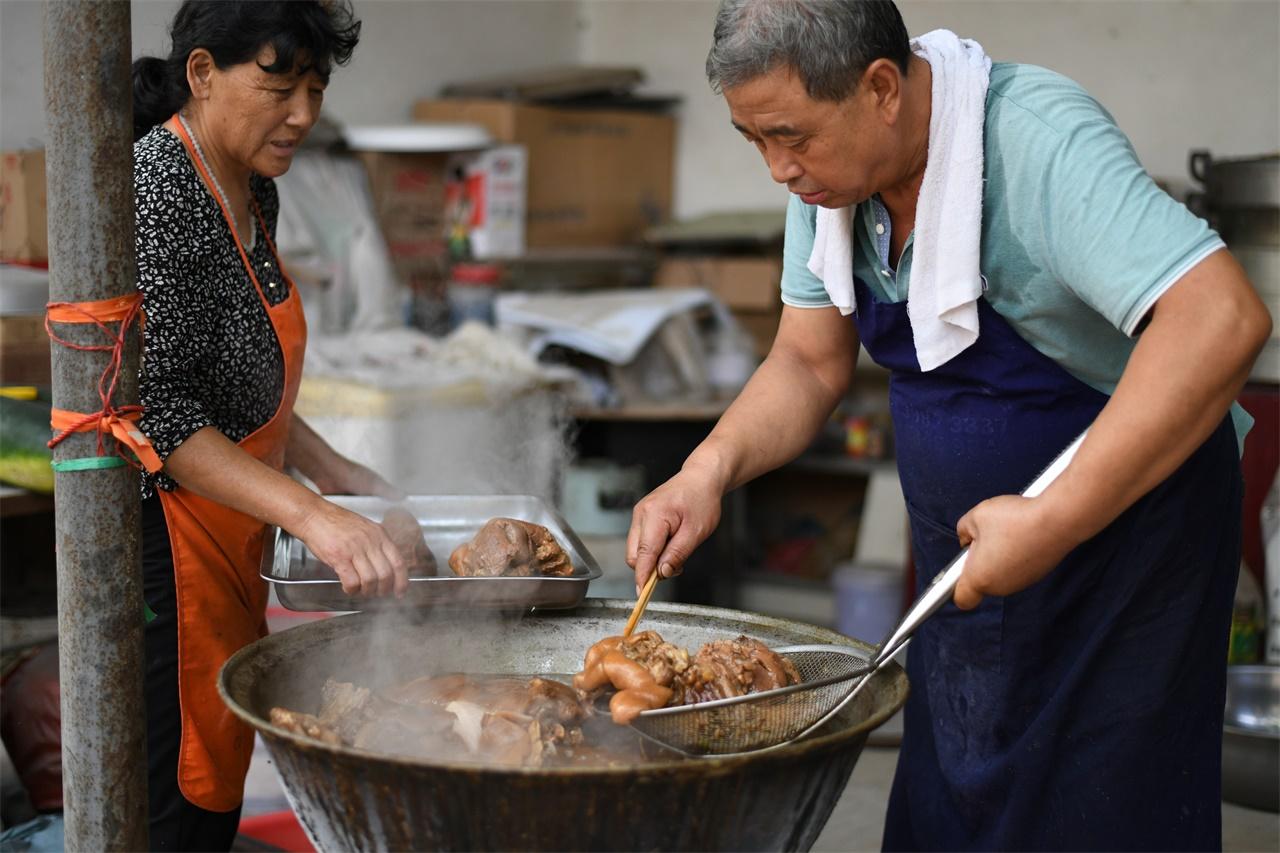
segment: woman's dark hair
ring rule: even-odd
[[[346,65],[359,39],[360,26],[346,0],[184,0],[169,29],[173,47],[167,58],[143,57],[133,62],[132,73],[135,141],[180,109],[191,96],[186,76],[187,59],[193,50],[206,48],[220,70],[252,60],[269,44],[274,48],[276,59],[270,66],[261,66],[268,73],[288,74],[305,62],[304,70],[315,70],[326,82],[333,65]]]

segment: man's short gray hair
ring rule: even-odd
[[[865,69],[878,58],[889,58],[906,74],[910,52],[908,34],[898,9],[891,0],[722,0],[716,16],[712,46],[705,66],[712,88],[719,93],[787,65],[799,75],[810,97],[820,100],[841,100],[853,93]]]

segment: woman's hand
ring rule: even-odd
[[[973,609],[987,595],[1005,596],[1021,591],[1045,577],[1081,540],[1070,531],[1062,518],[1056,518],[1052,508],[1042,497],[1002,496],[981,502],[958,521],[957,530],[961,545],[970,547],[968,561],[954,593],[954,602],[962,609]]]
[[[635,507],[627,542],[626,562],[635,572],[638,593],[653,570],[657,570],[662,578],[669,578],[679,574],[692,551],[712,533],[720,520],[722,491],[715,476],[701,468],[687,467],[642,499]]]
[[[408,586],[409,565],[381,525],[318,497],[314,507],[292,533],[304,542],[317,558],[334,569],[342,583],[343,591],[350,595],[376,596],[403,595]]]

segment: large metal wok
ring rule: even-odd
[[[320,743],[272,726],[267,719],[273,705],[314,712],[318,709],[320,687],[328,676],[374,686],[442,672],[562,676],[579,670],[586,647],[605,636],[621,632],[632,602],[589,599],[575,610],[483,617],[464,612],[356,614],[306,624],[256,642],[234,655],[221,671],[220,690],[229,707],[263,736],[280,772],[289,799],[316,847],[322,850],[806,850],[813,844],[842,792],[869,733],[899,709],[908,695],[905,673],[895,664],[879,672],[858,700],[812,738],[774,752],[717,759],[660,760],[619,767],[505,768],[462,763],[424,762]],[[651,604],[642,625],[687,648],[743,632],[772,646],[805,643],[849,643],[849,639],[819,627],[737,611],[684,605]]]

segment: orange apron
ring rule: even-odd
[[[253,745],[253,731],[234,717],[218,695],[216,681],[220,668],[234,652],[267,634],[265,616],[267,589],[259,574],[265,535],[264,524],[247,515],[201,497],[180,486],[172,491],[158,490],[167,522],[175,572],[178,632],[179,693],[182,721],[177,782],[186,800],[209,811],[229,811],[240,805]],[[300,381],[306,340],[305,319],[296,287],[285,274],[255,201],[254,210],[277,267],[266,275],[280,276],[290,289],[286,300],[271,307],[212,180],[180,122],[172,119],[165,125],[179,136],[212,195],[218,200],[247,272],[270,319],[282,352],[285,380],[280,405],[270,420],[237,444],[243,450],[276,470],[282,470],[292,412]]]

